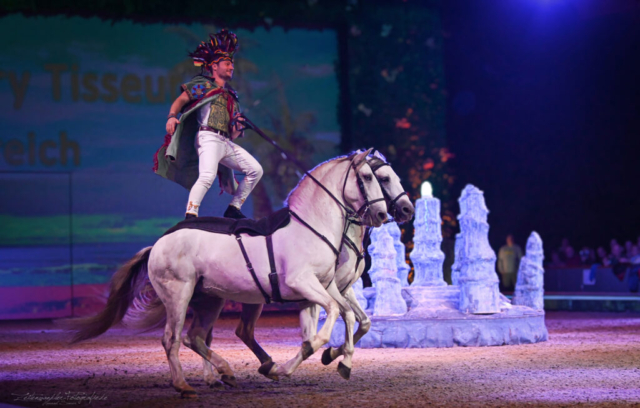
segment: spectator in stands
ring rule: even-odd
[[[629,286],[629,290],[634,293],[638,291],[640,284],[640,250],[638,245],[632,245],[629,255],[629,264],[630,262],[629,271],[629,278],[628,282]]]
[[[574,249],[570,246],[569,246],[565,248],[565,263],[567,267],[575,267],[583,265],[578,254],[576,254]]]
[[[640,248],[636,245],[632,245],[628,259],[630,264],[635,265],[640,265]]]
[[[618,244],[612,240],[612,251],[609,257],[609,264],[611,267],[614,274],[620,281],[624,281],[624,276],[629,265],[628,259],[624,257],[623,248]]]
[[[625,255],[629,258],[631,257],[633,242],[629,240],[628,239],[625,243]]]
[[[608,255],[604,247],[601,246],[597,248],[596,253],[597,258],[596,261],[598,265],[607,266],[609,265]]]
[[[584,247],[580,250],[579,254],[580,260],[583,265],[591,265],[595,263],[595,256],[594,252],[591,248],[585,247]]]
[[[504,290],[513,290],[515,286],[517,274],[519,267],[520,261],[523,255],[522,250],[516,243],[515,245],[513,236],[509,234],[506,239],[506,244],[500,248],[498,256],[498,270],[502,279],[502,285]]]
[[[615,246],[619,246],[620,245],[617,241],[616,239],[612,239],[610,242],[610,249],[612,253],[613,251],[613,250]]]
[[[564,258],[564,253],[565,255],[566,248],[570,246],[570,243],[568,238],[563,238],[561,241],[561,245],[558,251],[559,254],[562,259]]]
[[[553,251],[551,255],[551,260],[549,264],[547,265],[550,267],[564,267],[565,265],[557,251]]]

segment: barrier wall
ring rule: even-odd
[[[591,267],[585,266],[586,267],[568,268],[545,268],[544,283],[544,292],[598,292],[629,293],[631,284],[629,271],[621,282],[614,274],[611,268],[599,267],[592,272]]]

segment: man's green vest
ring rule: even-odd
[[[173,135],[166,135],[164,143],[156,153],[153,170],[156,174],[175,182],[190,190],[197,180],[199,175],[198,164],[198,155],[194,143],[199,129],[199,125],[196,113],[200,107],[214,101],[222,95],[218,93],[214,93],[215,89],[184,108],[178,124]],[[220,185],[223,191],[233,195],[237,189],[238,184],[234,177],[232,170],[221,164],[218,167],[218,176]],[[230,95],[236,98],[235,92],[231,89]]]

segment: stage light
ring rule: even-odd
[[[431,183],[427,181],[424,181],[421,185],[421,190],[420,188],[421,196],[422,198],[431,197],[433,196],[433,189]]]

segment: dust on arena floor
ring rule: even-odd
[[[480,348],[414,349],[356,349],[351,380],[343,380],[336,371],[337,361],[326,367],[320,363],[320,351],[303,363],[292,377],[275,382],[257,373],[259,362],[234,334],[237,316],[220,318],[214,331],[213,349],[229,362],[239,382],[239,388],[208,388],[203,380],[201,358],[182,346],[180,356],[187,380],[200,393],[197,400],[182,400],[169,384],[170,374],[164,351],[160,344],[161,330],[138,335],[124,329],[113,329],[97,339],[74,346],[66,345],[67,336],[48,321],[0,322],[0,402],[19,406],[44,406],[46,401],[60,405],[64,402],[82,406],[185,407],[232,406],[275,407],[312,406],[316,407],[443,406],[640,406],[640,314],[618,313],[549,312],[546,316],[551,340],[539,344]],[[279,364],[292,357],[299,350],[300,340],[297,314],[279,314],[264,315],[258,323],[256,338]]]

